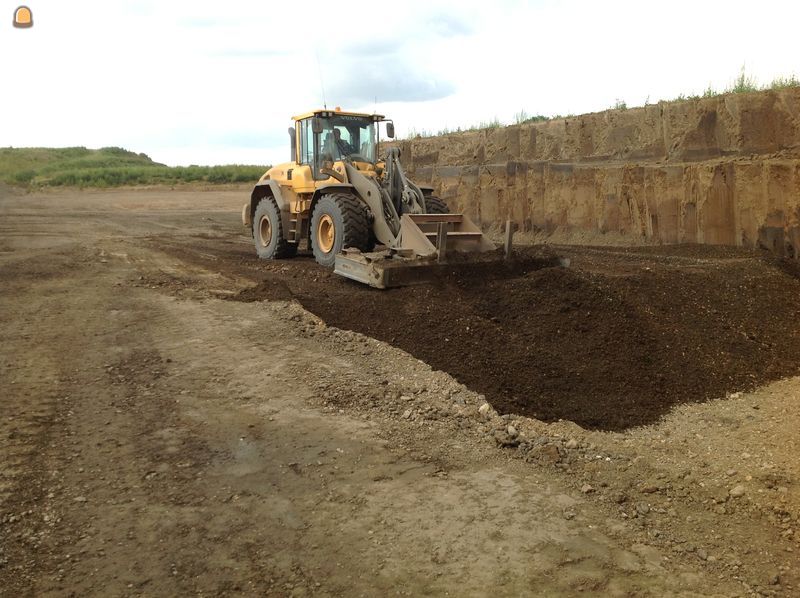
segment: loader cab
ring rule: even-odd
[[[296,160],[298,164],[310,165],[315,180],[327,179],[329,175],[321,171],[331,168],[336,161],[347,160],[375,165],[377,159],[377,124],[384,118],[379,115],[369,115],[346,113],[339,111],[317,111],[296,118]]]

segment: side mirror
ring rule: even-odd
[[[390,139],[395,137],[395,133],[394,126],[393,122],[387,122],[386,125],[386,129],[387,135]]]
[[[312,123],[311,121],[312,129],[313,134],[321,134],[323,131],[323,124],[322,120],[318,117],[312,117]]]

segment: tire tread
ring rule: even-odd
[[[438,197],[430,195],[425,197],[426,208],[429,214],[446,214],[450,213],[450,209],[446,203]]]
[[[271,195],[267,195],[260,200],[256,207],[257,212],[261,202],[271,202],[277,216],[277,222],[273,226],[273,235],[277,235],[277,240],[275,248],[271,256],[261,258],[264,259],[284,259],[294,257],[297,252],[297,243],[291,243],[285,239],[282,220],[280,216],[280,211],[276,199]],[[253,221],[253,235],[255,240],[256,236],[255,229],[257,225],[257,220],[254,216]]]
[[[343,224],[342,249],[349,248],[356,248],[362,251],[368,251],[370,244],[370,227],[367,207],[359,198],[351,194],[339,192],[331,192],[322,196],[319,201],[329,199],[335,204],[341,215]],[[322,256],[318,256],[313,243],[312,244],[316,260],[321,263],[326,259]],[[315,223],[315,217],[318,207],[315,208],[311,221]],[[313,238],[315,231],[310,229],[309,236]]]

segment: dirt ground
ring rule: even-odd
[[[303,256],[289,262],[259,262],[238,221],[245,190],[64,191],[29,194],[0,189],[0,595],[185,595],[363,596],[406,595],[797,595],[798,565],[800,382],[796,268],[752,253],[704,248],[526,248],[521,266],[479,278],[455,274],[431,286],[377,292],[335,277]],[[542,267],[536,258],[554,253],[572,258],[570,269]]]

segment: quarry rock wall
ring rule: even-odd
[[[800,257],[800,88],[785,89],[654,104],[626,110],[614,110],[530,124],[400,141],[403,163],[416,182],[431,185],[454,211],[464,211],[485,228],[502,225],[510,218],[520,230],[565,237],[577,233],[584,243],[602,243],[604,236],[632,243],[698,243],[765,247],[781,255]]]

